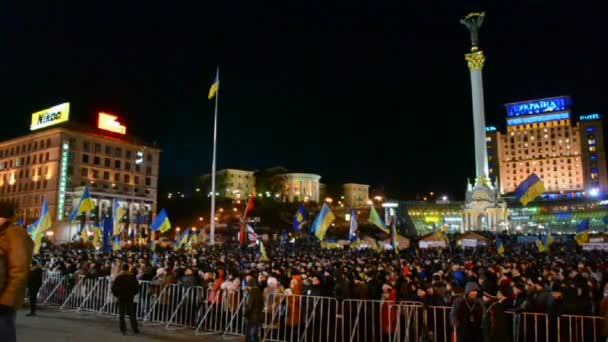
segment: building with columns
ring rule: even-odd
[[[368,206],[369,194],[370,185],[351,183],[347,183],[343,185],[344,205],[348,207],[355,208],[359,208]]]
[[[319,182],[321,178],[320,175],[304,173],[286,173],[279,176],[281,192],[280,196],[283,201],[291,203],[305,201],[320,202],[320,186]]]
[[[43,198],[47,199],[56,239],[65,241],[71,237],[68,229],[62,229],[70,226],[69,217],[86,186],[97,206],[97,211],[88,216],[88,220],[96,220],[112,209],[112,202],[115,198],[123,208],[130,208],[130,217],[125,219],[125,223],[136,224],[148,222],[152,213],[156,213],[160,153],[160,149],[145,144],[130,136],[108,132],[102,129],[86,128],[68,122],[42,129],[33,128],[30,134],[0,142],[0,201],[8,201],[15,205],[18,217],[25,219],[27,224],[31,224],[39,217],[42,208]]]

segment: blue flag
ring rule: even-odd
[[[293,225],[294,231],[299,233],[307,222],[308,220],[308,215],[303,205],[300,205],[296,214],[294,218]]]
[[[355,243],[359,240],[359,236],[357,233],[358,228],[357,213],[355,209],[352,209],[351,212],[350,219],[349,240],[351,244]]]

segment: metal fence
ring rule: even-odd
[[[453,341],[452,337],[454,332],[449,320],[450,306],[424,306],[420,303],[371,300],[345,300],[340,303],[334,298],[284,294],[277,293],[265,295],[262,328],[260,334],[263,340],[281,342],[294,341],[391,342],[430,340],[444,342]],[[216,334],[231,335],[244,335],[246,327],[245,313],[247,293],[239,290],[213,290],[200,287],[185,287],[177,284],[161,285],[153,282],[141,281],[139,291],[135,298],[137,318],[148,325],[164,325],[166,329],[193,329],[196,335]],[[543,313],[506,313],[512,341],[547,341],[570,342],[605,341],[606,337],[601,336],[604,322],[603,317],[569,315],[549,316]],[[118,304],[111,290],[111,279],[50,275],[45,277],[39,293],[39,303],[49,305],[60,305],[60,310],[70,310],[114,316],[118,314]]]

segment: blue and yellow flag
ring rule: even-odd
[[[210,100],[215,97],[219,89],[219,82],[220,84],[219,77],[219,66],[218,66],[215,77],[214,81],[211,86],[209,90],[208,99]]]
[[[157,216],[153,223],[151,224],[149,228],[153,231],[159,231],[163,233],[171,229],[171,224],[166,213],[165,209],[162,209],[160,213]]]
[[[113,251],[120,251],[122,248],[120,237],[121,236],[117,236],[114,238],[113,247]]]
[[[87,212],[92,210],[95,208],[95,204],[91,197],[91,196],[87,187],[85,187],[84,191],[78,203],[70,217],[70,221],[75,221],[81,213]]]
[[[97,227],[93,227],[93,233],[94,233],[92,242],[94,247],[96,248],[100,248],[103,246],[102,237],[102,233],[101,228]]]
[[[189,234],[190,230],[188,229],[184,229],[184,231],[174,246],[173,250],[176,251],[177,251],[184,247],[187,243],[189,239]]]
[[[504,255],[505,249],[503,241],[501,239],[497,238],[496,242],[497,252],[498,255]]]
[[[156,241],[153,240],[152,239],[149,247],[150,251],[155,252],[156,252]]]
[[[380,229],[387,234],[391,234],[386,224],[383,222],[375,208],[372,206],[370,210],[370,214],[369,217],[368,222],[376,226]]]
[[[575,238],[576,241],[579,246],[583,246],[584,244],[589,242],[589,231],[590,219],[584,219],[580,224],[577,229],[577,232]]]
[[[45,234],[40,233],[36,233],[34,234],[33,235],[34,247],[33,254],[35,255],[39,254],[41,246],[42,239],[44,235]]]
[[[259,260],[263,262],[267,262],[271,260],[269,258],[268,256],[264,245],[262,241],[260,240],[259,239],[260,256]]]
[[[553,242],[554,242],[554,238],[552,236],[550,231],[548,230],[546,235],[544,235],[536,242],[537,244],[538,251],[541,253],[545,253],[550,251],[550,247]]]
[[[114,199],[112,214],[113,234],[115,236],[120,234],[121,224],[121,222],[126,212],[125,208],[121,207],[118,200]]]
[[[308,218],[308,214],[305,209],[304,205],[300,205],[296,214],[294,218],[293,225],[294,231],[299,233],[305,224],[307,224]]]
[[[43,202],[40,216],[30,228],[27,229],[31,233],[33,240],[37,234],[42,234],[52,226],[52,222],[48,205],[46,197],[43,200]]]
[[[521,183],[516,190],[515,193],[516,198],[525,206],[529,203],[545,192],[544,184],[542,180],[534,173],[533,173]]]
[[[319,240],[323,240],[324,237],[328,228],[335,219],[335,216],[325,202],[319,214],[313,223],[311,231]]]

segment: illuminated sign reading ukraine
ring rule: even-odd
[[[568,120],[570,119],[570,112],[563,112],[561,113],[549,114],[543,115],[526,117],[507,119],[507,126],[514,126],[521,125],[538,123],[551,121]]]
[[[551,98],[522,102],[506,104],[507,116],[510,117],[525,115],[532,115],[553,112],[564,111],[568,109],[570,102],[569,97],[561,97]]]
[[[596,113],[595,114],[583,115],[580,116],[580,120],[583,121],[600,120],[600,115]]]

